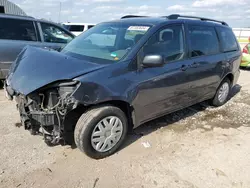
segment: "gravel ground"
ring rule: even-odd
[[[231,188],[250,188],[250,106],[250,71],[242,71],[239,83],[234,89],[232,98],[225,106],[218,108],[209,107],[205,102],[148,123],[136,129],[134,134],[129,135],[128,140],[121,150],[111,157],[100,160],[94,160],[87,157],[77,149],[73,149],[69,146],[47,147],[40,136],[31,136],[29,132],[14,125],[20,121],[14,103],[6,100],[1,89],[0,94],[0,151],[0,187],[36,187],[59,187],[63,188],[70,187],[74,188],[79,187],[90,188],[111,187],[150,188],[155,187],[160,188],[164,187],[169,188]]]

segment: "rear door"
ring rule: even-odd
[[[38,26],[40,31],[41,37],[43,43],[40,45],[46,48],[50,48],[55,50],[59,50],[74,38],[73,34],[72,34],[64,29],[53,24],[44,22],[38,22]]]
[[[17,56],[26,45],[39,46],[40,42],[40,38],[37,34],[35,25],[33,21],[32,20],[28,20],[4,18],[0,18],[0,79],[4,79],[12,62],[15,61],[15,60]]]
[[[225,59],[223,63],[223,72],[222,77],[229,73],[233,73],[235,78],[233,79],[234,83],[231,83],[234,85],[236,82],[238,78],[239,74],[239,68],[241,61],[241,54],[240,47],[234,34],[231,28],[220,26],[222,27],[217,27],[217,31],[221,42],[221,49],[225,56]]]
[[[223,70],[222,65],[225,58],[224,54],[220,52],[220,48],[219,41],[215,28],[213,26],[199,25],[188,25],[187,35],[189,40],[189,47],[190,51],[189,55],[190,59],[190,65],[188,68],[187,74],[188,80],[191,80],[190,85],[189,92],[188,90],[189,95],[192,99],[193,103],[200,102],[207,99],[212,98],[216,91],[218,84],[220,81]]]

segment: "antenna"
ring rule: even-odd
[[[61,12],[62,2],[59,2],[59,10],[58,23],[62,22],[61,21]]]

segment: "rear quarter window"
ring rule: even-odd
[[[217,29],[220,39],[223,52],[237,51],[239,50],[236,38],[232,30],[229,28],[218,27]]]

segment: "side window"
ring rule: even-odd
[[[169,26],[159,31],[150,38],[143,48],[143,51],[144,55],[154,54],[161,55],[164,57],[165,62],[168,62],[182,59],[184,55],[184,41],[182,25],[172,25],[174,26]]]
[[[74,32],[83,32],[84,30],[84,25],[70,25],[69,27],[69,31]]]
[[[218,29],[219,36],[221,40],[222,44],[223,52],[236,51],[238,50],[238,47],[235,36],[231,29],[219,27],[220,28],[216,28]]]
[[[0,39],[13,40],[33,41],[37,41],[37,38],[34,26],[33,21],[22,20],[18,19],[9,19],[4,18],[0,19]]]
[[[93,25],[88,25],[88,29],[92,28],[93,27],[95,26]]]
[[[42,32],[44,39],[45,42],[54,43],[67,43],[71,41],[74,38],[60,28],[51,24],[43,23],[39,23],[41,24]]]
[[[213,27],[199,26],[189,26],[189,38],[191,46],[190,48],[191,53],[191,57],[193,57],[205,55],[209,55],[219,53],[219,43],[217,35],[215,30]]]

